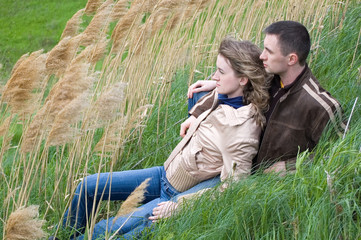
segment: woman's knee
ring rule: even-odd
[[[88,176],[83,179],[78,185],[76,191],[76,193],[80,194],[80,193],[88,195],[94,195],[97,184],[98,174],[95,174]]]

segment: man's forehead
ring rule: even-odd
[[[279,48],[279,42],[278,35],[274,34],[266,34],[264,41],[264,47],[275,48]]]
[[[278,42],[278,35],[274,34],[266,34],[264,41],[269,41],[267,42],[273,41],[271,42],[275,41],[273,42]]]

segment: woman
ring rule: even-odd
[[[268,96],[266,82],[266,74],[262,62],[259,58],[261,51],[256,45],[246,41],[238,41],[226,37],[221,43],[218,53],[217,62],[217,69],[212,78],[217,82],[216,89],[207,96],[214,98],[212,108],[206,111],[197,118],[191,117],[187,122],[190,127],[182,140],[173,151],[163,166],[146,169],[96,174],[85,178],[77,188],[75,195],[64,217],[64,226],[69,226],[76,229],[80,232],[83,231],[92,213],[94,207],[97,207],[100,200],[125,200],[135,188],[141,184],[145,179],[150,178],[149,185],[146,189],[144,205],[129,218],[127,216],[118,218],[113,224],[113,218],[101,221],[95,225],[92,235],[93,240],[107,232],[111,234],[117,231],[126,238],[134,236],[152,222],[164,217],[164,206],[172,205],[172,199],[201,182],[219,175],[222,181],[239,179],[250,174],[253,158],[257,153],[261,128],[266,120],[262,113],[267,106]]]

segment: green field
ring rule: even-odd
[[[48,51],[57,44],[59,40],[66,23],[75,12],[85,6],[86,0],[79,0],[73,1],[67,0],[59,2],[60,1],[41,0],[35,1],[1,0],[0,5],[0,63],[4,66],[1,70],[0,75],[3,79],[5,75],[7,78],[12,67],[20,56],[28,52],[32,52],[41,49]]]
[[[121,117],[99,121],[97,127],[91,128],[91,111],[85,111],[83,119],[68,124],[78,130],[75,140],[57,145],[49,145],[45,136],[29,153],[20,151],[27,131],[41,110],[40,106],[28,115],[15,112],[9,102],[1,102],[0,133],[0,203],[3,207],[0,213],[0,235],[5,236],[5,223],[11,212],[20,206],[39,205],[40,218],[46,220],[44,230],[49,234],[54,234],[77,180],[85,175],[104,171],[143,168],[162,164],[179,140],[179,125],[187,116],[186,92],[190,82],[206,77],[211,70],[219,40],[228,32],[252,40],[262,47],[262,28],[266,23],[288,15],[305,22],[313,38],[313,47],[309,61],[311,69],[322,85],[341,102],[346,118],[349,118],[356,98],[361,96],[361,4],[357,1],[341,1],[337,3],[339,14],[335,11],[315,12],[311,8],[306,11],[292,12],[293,7],[282,9],[282,1],[270,1],[256,10],[256,1],[245,1],[245,5],[239,8],[240,16],[234,9],[238,1],[217,0],[198,12],[180,27],[168,32],[167,28],[163,27],[148,39],[139,51],[132,41],[141,34],[130,32],[117,52],[111,52],[109,43],[104,57],[90,68],[89,73],[100,71],[99,81],[89,87],[94,100],[110,89],[119,81],[127,81],[131,94],[124,97],[125,104],[116,109],[129,119],[137,119],[127,125],[114,125],[124,127],[123,137],[116,142],[115,150],[99,152],[95,150],[106,134],[111,135],[112,127]],[[361,100],[359,98],[350,121],[349,130],[344,137],[335,135],[331,128],[326,130],[318,146],[312,154],[306,152],[299,155],[296,173],[283,177],[258,173],[232,186],[222,193],[213,190],[191,203],[177,216],[161,222],[144,239],[361,239]],[[67,21],[80,9],[85,7],[87,1],[42,1],[36,0],[18,1],[0,0],[0,90],[9,78],[12,67],[21,55],[41,49],[48,53],[58,42]],[[39,101],[43,107],[51,88],[64,77],[52,74],[45,82]],[[114,215],[121,203],[108,204],[104,202],[98,215],[98,220],[107,214]],[[144,25],[153,15],[147,11],[139,21]],[[10,121],[4,135],[1,134],[1,126],[10,115]],[[65,238],[69,233],[60,230],[60,236]],[[116,24],[111,21],[108,36]],[[250,24],[251,15],[256,19]],[[86,16],[84,23],[92,17]],[[311,5],[311,1],[302,1]]]

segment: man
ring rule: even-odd
[[[307,65],[306,60],[310,50],[310,39],[308,31],[302,24],[292,21],[280,21],[272,24],[265,29],[264,49],[260,57],[267,72],[273,75],[270,81],[270,96],[269,109],[265,114],[267,123],[262,135],[258,154],[254,160],[254,168],[267,167],[266,171],[284,172],[288,170],[294,170],[298,153],[307,150],[312,150],[318,142],[326,125],[330,122],[337,132],[341,133],[344,127],[342,120],[342,111],[339,103],[326,91],[320,85]],[[180,135],[183,136],[195,118],[208,107],[210,99],[208,94],[189,111],[192,116],[181,125]],[[215,84],[211,81],[200,81],[190,86],[188,93],[189,99],[195,93],[212,90]]]

